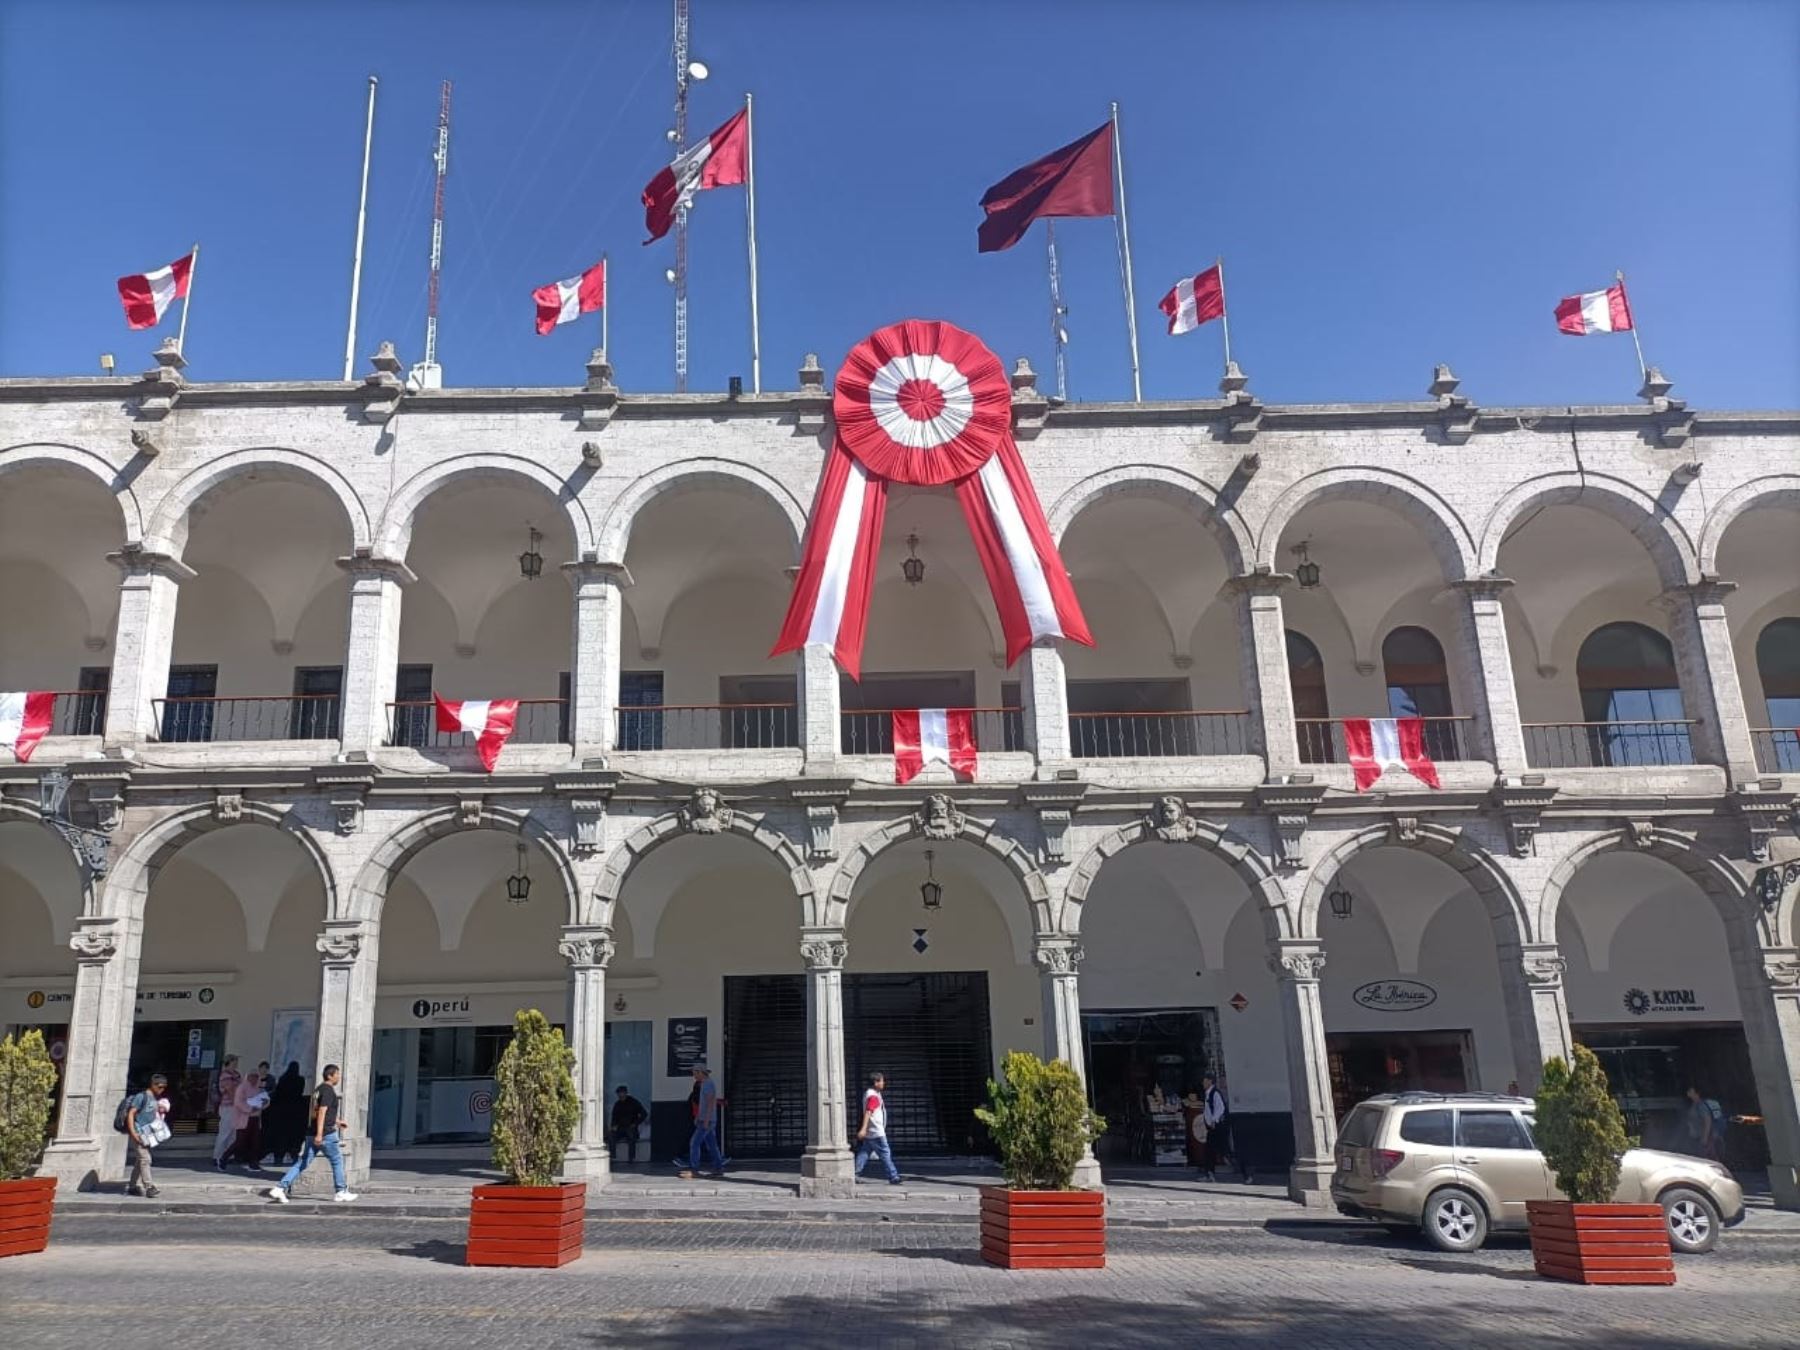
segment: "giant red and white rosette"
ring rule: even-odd
[[[837,432],[821,478],[804,542],[801,568],[774,655],[817,644],[831,648],[844,671],[858,679],[889,482],[954,487],[990,586],[1004,632],[1009,664],[1037,639],[1059,637],[1094,645],[1011,432],[1011,390],[1001,362],[977,338],[945,322],[910,320],[877,331],[851,351],[839,373],[833,399]]]

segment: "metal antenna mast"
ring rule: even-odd
[[[1054,221],[1046,221],[1049,286],[1052,305],[1051,324],[1054,352],[1057,396],[1059,400],[1067,401],[1066,345],[1069,338],[1063,321],[1069,311],[1062,297],[1059,260],[1054,231]]]
[[[452,85],[448,79],[442,85],[437,134],[434,155],[436,175],[431,244],[430,272],[424,357],[422,362],[413,368],[411,382],[415,388],[440,388],[443,380],[436,356],[445,202],[451,97]]]
[[[688,362],[688,242],[687,209],[685,205],[678,208],[675,225],[675,261],[672,279],[675,297],[675,358],[676,392],[685,392],[687,388]],[[673,57],[676,76],[675,125],[671,136],[678,156],[687,149],[688,90],[690,82],[689,59],[689,0],[674,0],[674,44]]]

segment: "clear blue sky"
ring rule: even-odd
[[[1769,0],[1202,4],[1140,0],[893,4],[694,0],[694,53],[713,70],[692,101],[695,134],[725,121],[746,89],[755,92],[765,387],[790,388],[802,353],[817,350],[829,371],[868,330],[905,316],[944,317],[978,332],[1001,356],[1051,368],[1042,226],[1008,254],[977,255],[978,198],[994,180],[1101,123],[1110,98],[1121,102],[1147,398],[1209,394],[1218,378],[1218,326],[1170,339],[1154,304],[1178,276],[1225,255],[1235,351],[1264,399],[1287,402],[1421,398],[1433,361],[1450,361],[1480,403],[1625,402],[1638,385],[1629,337],[1561,338],[1550,316],[1557,299],[1627,272],[1648,355],[1696,406],[1800,408],[1800,6]],[[641,187],[667,158],[672,84],[668,1],[123,4],[6,0],[0,27],[0,375],[94,373],[103,350],[137,372],[163,334],[126,331],[113,282],[203,244],[188,340],[191,379],[335,379],[341,371],[366,74],[381,77],[357,370],[382,337],[415,362],[423,345],[432,141],[440,79],[455,83],[439,359],[451,385],[574,385],[598,333],[595,319],[536,338],[528,292],[611,252],[613,357],[626,390],[672,388],[671,299],[663,279],[673,240],[642,248]],[[719,388],[748,365],[743,193],[729,188],[699,198],[692,225],[692,388]],[[1129,397],[1129,372],[1111,221],[1062,225],[1076,398]]]

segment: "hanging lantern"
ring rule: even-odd
[[[510,903],[521,904],[528,902],[531,884],[527,869],[526,847],[521,839],[517,844],[517,872],[506,879],[506,895]]]
[[[926,565],[917,555],[916,551],[919,540],[917,534],[908,534],[906,542],[909,549],[909,555],[901,564],[906,582],[910,585],[919,585],[925,576]]]
[[[1354,901],[1353,894],[1341,886],[1329,893],[1327,898],[1330,909],[1334,916],[1341,920],[1348,919],[1352,913]]]
[[[1301,561],[1296,565],[1294,573],[1299,585],[1303,589],[1315,589],[1320,584],[1321,570],[1320,565],[1310,560],[1307,543],[1303,542],[1293,549]]]
[[[535,580],[541,575],[543,567],[543,558],[536,549],[543,536],[533,526],[528,526],[528,549],[519,555],[520,574],[527,580]]]
[[[928,866],[928,878],[920,887],[924,908],[929,911],[936,911],[941,908],[943,888],[935,879],[934,866],[935,851],[926,850],[925,854]]]

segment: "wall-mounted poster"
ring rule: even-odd
[[[313,1008],[276,1009],[272,1014],[271,1046],[268,1058],[272,1070],[279,1078],[290,1062],[297,1062],[303,1079],[310,1085],[318,1068],[315,1061],[316,1047],[317,1013]]]
[[[694,1062],[706,1059],[707,1049],[708,1023],[706,1018],[671,1018],[668,1022],[666,1072],[669,1077],[690,1075]]]

